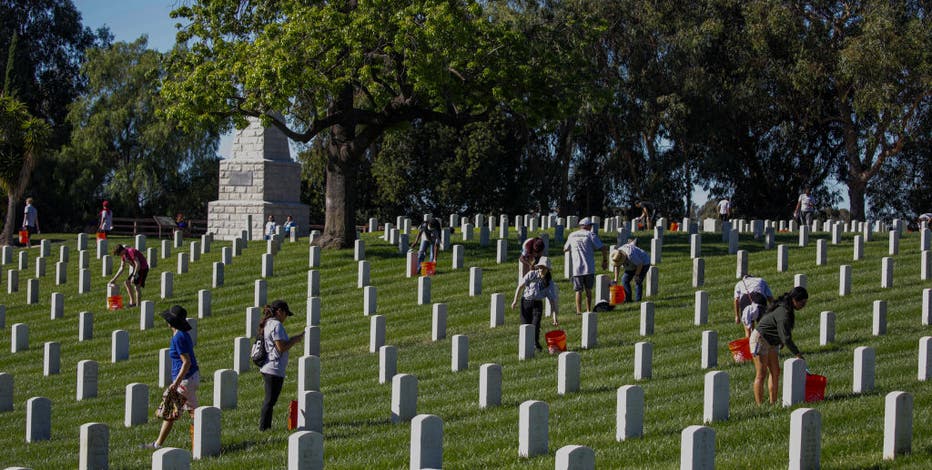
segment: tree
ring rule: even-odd
[[[756,43],[761,54],[770,54],[776,45],[790,45],[793,59],[779,73],[793,86],[792,91],[801,98],[829,95],[831,99],[826,106],[803,106],[799,110],[815,120],[815,125],[831,129],[844,157],[844,164],[839,176],[847,185],[852,218],[865,219],[864,203],[869,183],[892,157],[900,152],[915,131],[920,118],[919,110],[932,102],[932,14],[928,3],[908,0],[862,2],[830,1],[785,2],[768,0],[755,3],[748,18],[752,32],[762,32]],[[823,100],[812,100],[817,105]]]
[[[147,48],[147,41],[144,36],[131,43],[117,42],[108,47],[89,50],[82,71],[87,78],[87,90],[71,107],[68,118],[74,129],[71,142],[62,152],[58,166],[82,170],[71,184],[60,189],[66,196],[85,201],[85,209],[92,211],[97,208],[99,199],[109,199],[117,213],[136,217],[155,214],[170,215],[180,210],[190,217],[206,216],[206,201],[217,194],[217,132],[193,127],[189,132],[177,132],[177,123],[156,111],[166,105],[159,93],[164,75],[162,53]]]
[[[36,162],[46,149],[45,144],[50,132],[49,126],[41,119],[33,117],[23,103],[4,94],[0,94],[0,187],[8,197],[6,215],[2,233],[0,233],[0,243],[5,245],[12,244],[17,229],[20,225],[17,217],[16,204],[22,196]]]
[[[355,212],[360,166],[367,151],[387,130],[412,120],[434,121],[456,126],[484,118],[494,105],[526,94],[525,77],[534,75],[527,65],[514,70],[522,51],[522,38],[508,29],[507,24],[492,21],[476,0],[428,0],[420,2],[385,0],[340,2],[201,0],[175,10],[172,15],[187,22],[177,36],[186,49],[178,49],[169,66],[173,77],[165,82],[164,92],[172,104],[168,113],[183,122],[205,122],[228,129],[234,124],[242,126],[246,116],[258,117],[282,130],[290,139],[304,144],[326,132],[327,156],[325,229],[320,244],[333,247],[348,247],[355,238]]]

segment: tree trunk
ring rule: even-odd
[[[0,244],[5,245],[14,245],[17,239],[19,226],[17,224],[16,201],[19,199],[13,194],[8,192],[8,201],[6,217],[2,233],[0,233]]]
[[[341,156],[340,145],[330,145],[329,152],[326,179],[325,210],[325,225],[323,234],[318,243],[323,248],[348,248],[353,246],[356,238],[355,216],[357,183],[357,159]]]
[[[847,186],[848,186],[848,193],[850,209],[850,219],[853,220],[865,221],[865,204],[866,182],[858,178],[859,179],[849,179]]]

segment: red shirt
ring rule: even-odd
[[[139,263],[139,269],[144,270],[149,269],[148,264],[146,259],[144,255],[138,250],[134,248],[129,247],[125,247],[124,251],[121,258],[122,260],[127,261],[134,265],[137,260]]]

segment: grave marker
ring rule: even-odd
[[[370,318],[370,328],[369,351],[371,353],[375,353],[379,351],[379,348],[385,344],[385,328],[386,324],[384,315],[375,315]]]
[[[212,266],[212,277],[211,288],[218,288],[224,286],[224,270],[225,264],[222,262],[214,262]]]
[[[871,392],[874,388],[876,354],[874,348],[862,346],[854,349],[853,393],[858,394]]]
[[[777,248],[777,272],[783,272],[787,271],[788,267],[788,252],[786,246],[780,243]]]
[[[534,357],[535,349],[535,329],[534,325],[528,324],[523,324],[519,326],[519,333],[518,356],[519,360],[526,360]]]
[[[319,326],[321,319],[321,299],[318,297],[309,297],[307,300],[307,309],[306,326]]]
[[[440,469],[443,465],[443,422],[438,416],[427,414],[421,414],[413,418],[411,422],[410,465],[410,470],[431,469]]]
[[[800,408],[791,412],[789,456],[789,470],[797,470],[816,469],[820,468],[821,450],[821,416],[819,410],[808,408]]]
[[[852,282],[851,278],[852,272],[852,267],[849,265],[841,265],[839,268],[839,296],[848,296],[851,292],[851,286]]]
[[[64,298],[63,294],[59,293],[51,293],[51,303],[50,316],[51,320],[63,318],[64,308]]]
[[[482,291],[482,268],[478,267],[470,267],[469,286],[469,296],[473,297],[481,295]]]
[[[860,235],[854,236],[853,249],[853,255],[852,257],[854,261],[862,260],[864,253],[864,238]]]
[[[410,421],[416,414],[418,390],[418,380],[414,375],[406,374],[397,374],[392,377],[391,412],[391,421],[396,424],[405,421]]]
[[[708,321],[709,296],[707,292],[702,290],[700,290],[695,292],[694,297],[694,325],[705,325]]]
[[[307,326],[304,330],[305,335],[304,340],[304,355],[311,355],[320,357],[321,353],[320,342],[320,338],[321,330],[319,326]]]
[[[643,433],[644,407],[644,392],[642,388],[636,385],[625,385],[617,389],[616,434],[616,440],[620,442],[631,438],[642,437]]]
[[[308,297],[320,297],[320,275],[319,271],[315,270],[308,270]]]
[[[820,338],[819,342],[820,346],[824,346],[834,342],[835,338],[835,313],[831,311],[822,311],[820,315]]]
[[[44,350],[43,373],[44,376],[56,375],[60,373],[60,365],[61,345],[57,342],[46,342],[44,345]]]
[[[91,398],[96,397],[98,390],[98,365],[96,361],[90,360],[83,360],[78,362],[77,367],[76,401],[80,401]]]
[[[718,366],[718,336],[716,331],[707,330],[702,332],[701,366],[704,369],[710,369]]]
[[[482,364],[480,368],[479,397],[479,407],[483,409],[489,407],[501,405],[502,389],[502,366],[492,363]]]
[[[710,423],[718,421],[726,421],[729,417],[729,377],[727,372],[721,371],[712,371],[705,374],[704,379],[704,396],[703,423]]]
[[[893,460],[898,455],[911,452],[913,420],[913,397],[909,392],[895,391],[886,395],[884,411],[884,431],[883,454],[884,460]]]
[[[221,450],[221,409],[211,406],[200,406],[195,409],[194,416],[194,423],[193,450],[192,454],[194,459],[199,460],[206,457],[219,455]]]
[[[267,295],[267,282],[263,279],[259,279],[254,281],[254,306],[261,308],[268,304]]]
[[[545,455],[548,453],[549,427],[548,419],[549,413],[549,408],[548,404],[542,401],[530,400],[522,403],[519,407],[519,444],[518,453],[520,457],[533,457],[539,455]]]
[[[452,265],[451,265],[454,270],[463,268],[464,264],[464,245],[454,245],[452,253]]]
[[[432,317],[431,340],[434,341],[438,341],[446,337],[447,313],[447,308],[446,304],[440,303],[434,303],[432,309]]]
[[[26,405],[26,443],[51,440],[51,402],[48,398],[42,397],[34,397],[27,400]]]
[[[796,358],[791,358],[784,361],[783,370],[783,376],[782,403],[784,407],[790,407],[805,400],[806,364],[804,360]]]
[[[129,383],[125,388],[124,427],[132,427],[137,425],[146,424],[148,419],[148,385],[141,383]]]
[[[27,296],[26,303],[30,305],[38,304],[39,298],[39,279],[28,279],[27,282]]]
[[[597,324],[598,316],[596,312],[584,312],[582,316],[581,347],[583,349],[591,349],[595,347],[597,343]]]
[[[238,373],[231,369],[220,369],[214,371],[213,380],[213,406],[221,410],[228,409],[236,409],[238,402]]]
[[[79,313],[79,341],[90,341],[93,337],[93,314],[90,312],[84,311]]]
[[[321,366],[319,356],[306,355],[299,358],[298,367],[298,377],[297,382],[298,396],[300,397],[303,392],[308,391],[320,391],[320,380]]]
[[[111,362],[115,363],[127,360],[129,359],[129,333],[125,330],[114,330],[111,335]]]
[[[744,274],[748,273],[748,252],[745,250],[739,250],[737,254],[736,279],[741,279]]]
[[[634,376],[635,380],[644,380],[652,378],[652,344],[648,342],[637,342],[635,345],[635,358]]]
[[[233,368],[237,373],[243,373],[249,370],[251,362],[250,354],[251,350],[251,343],[250,338],[244,337],[236,337],[234,341]]]
[[[11,331],[11,353],[15,353],[28,350],[29,338],[29,329],[27,324],[21,323],[12,324]]]
[[[681,447],[680,470],[690,470],[715,469],[715,432],[713,428],[699,425],[691,425],[684,429],[681,434]]]
[[[298,429],[323,433],[324,397],[322,392],[315,390],[309,390],[298,394],[298,420],[297,425]]]
[[[822,239],[818,239],[816,243],[816,265],[821,266],[827,264],[827,245],[826,240]]]
[[[566,351],[559,354],[558,361],[558,381],[557,394],[564,395],[571,393],[580,392],[581,359],[578,353],[570,351]]]
[[[875,300],[873,303],[872,330],[872,335],[877,336],[886,334],[887,330],[887,308],[886,301],[880,300]]]
[[[694,258],[693,261],[693,265],[692,288],[698,288],[703,287],[704,283],[704,274],[705,262],[703,258]]]
[[[165,271],[161,273],[161,288],[160,297],[163,299],[168,299],[173,297],[173,273],[169,271]]]
[[[555,464],[555,470],[595,470],[595,453],[591,448],[579,445],[568,445],[560,448],[556,453]]]
[[[397,355],[398,351],[396,346],[386,345],[379,348],[379,383],[382,384],[390,382],[397,373]]]
[[[161,348],[159,351],[159,378],[158,387],[163,389],[166,388],[171,381],[171,362],[169,354],[169,348]]]
[[[261,255],[261,277],[265,278],[274,277],[274,255],[267,253]]]
[[[460,334],[452,336],[451,349],[451,371],[456,372],[466,370],[468,367],[468,360],[469,348],[468,337],[465,335]]]
[[[425,305],[431,302],[431,277],[422,276],[418,278],[417,305]]]
[[[893,269],[894,267],[893,258],[889,257],[882,257],[881,284],[881,288],[893,288]]]
[[[640,303],[640,336],[646,336],[653,335],[654,331],[654,303],[649,301]]]

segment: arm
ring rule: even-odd
[[[551,283],[548,295],[548,302],[549,300],[552,316],[552,323],[555,327],[559,325],[558,318],[558,299],[555,284]]]
[[[302,332],[292,337],[288,341],[276,340],[274,342],[276,349],[279,353],[283,353],[291,349],[292,347],[303,339],[304,333]]]
[[[786,317],[777,318],[777,328],[781,343],[785,345],[797,358],[803,359],[802,355],[792,338],[792,332],[784,318]]]
[[[735,323],[740,323],[740,312],[739,299],[735,297],[733,304],[734,305]]]
[[[114,284],[115,280],[120,276],[124,269],[124,261],[121,257],[120,265],[117,271],[107,284]]]
[[[182,362],[182,366],[178,374],[174,380],[169,386],[170,389],[176,389],[187,374],[190,369],[191,365],[191,361],[189,355],[186,353],[181,353],[180,355]]]
[[[523,280],[517,287],[514,296],[513,301],[511,305],[512,309],[516,308],[517,302],[521,293],[524,290],[525,286],[525,284]]]

